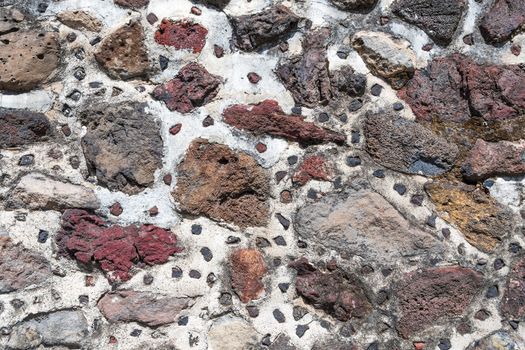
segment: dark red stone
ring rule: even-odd
[[[267,146],[263,143],[259,143],[261,142],[257,143],[256,148],[256,149],[259,153],[263,153],[267,150]]]
[[[347,138],[343,135],[317,126],[314,123],[306,122],[299,116],[285,114],[276,101],[272,100],[266,100],[254,105],[233,105],[224,110],[223,114],[224,122],[237,128],[248,131],[256,135],[260,135],[267,134],[272,136],[281,137],[286,139],[304,144],[319,144],[329,142],[333,142],[340,145],[344,144]]]
[[[521,256],[514,264],[509,274],[507,283],[502,300],[501,309],[504,316],[510,319],[522,319],[525,315],[525,256]]]
[[[148,210],[149,215],[153,217],[158,215],[159,211],[157,206],[155,206],[153,207]]]
[[[480,26],[480,30],[485,39],[489,43],[496,44],[506,42],[521,30],[525,24],[525,0],[496,0],[489,10],[481,20]]]
[[[182,125],[183,124],[179,123],[177,124],[176,124],[171,127],[170,126],[169,132],[171,135],[175,135],[179,133],[181,131]]]
[[[123,210],[123,209],[120,203],[119,202],[115,202],[110,208],[110,213],[115,216],[119,216],[122,214]]]
[[[20,110],[12,110],[0,108],[0,148],[16,147],[30,144],[41,141],[46,141],[51,134],[51,126],[49,120],[44,114]]]
[[[163,178],[163,182],[167,185],[171,185],[172,181],[172,175],[170,174],[165,174]]]
[[[247,76],[249,81],[253,84],[257,84],[261,79],[261,78],[258,74],[254,72],[249,72]]]
[[[202,14],[202,10],[195,6],[192,6],[191,11],[192,14],[199,16]]]
[[[162,45],[175,47],[177,49],[189,49],[193,50],[193,53],[200,53],[205,45],[206,41],[207,29],[200,25],[186,20],[174,21],[164,18],[154,36],[156,42]]]
[[[325,181],[329,181],[330,171],[327,166],[326,161],[323,157],[319,156],[310,156],[305,159],[293,176],[292,181],[297,184],[301,186],[305,185],[308,181],[312,180]]]
[[[513,44],[511,47],[511,51],[513,55],[518,56],[521,54],[521,50],[522,50],[521,46],[517,44]]]
[[[224,55],[224,50],[221,46],[217,45],[214,45],[214,53],[217,58],[222,58]]]

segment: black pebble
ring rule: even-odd
[[[509,251],[514,254],[515,254],[521,251],[522,247],[517,243],[510,243],[509,247]]]
[[[383,89],[383,87],[382,86],[378,84],[374,84],[371,89],[371,94],[374,96],[380,96]]]
[[[81,95],[80,91],[76,90],[74,90],[67,96],[70,100],[71,99],[74,101],[79,101],[81,97]]]
[[[495,270],[499,270],[501,269],[505,266],[505,262],[501,259],[499,258],[495,260],[493,265]]]
[[[67,35],[66,39],[69,43],[73,43],[77,38],[77,37],[76,33],[72,32]]]
[[[168,67],[169,59],[166,57],[162,55],[159,55],[159,64],[162,71],[166,70]]]
[[[287,245],[285,239],[284,240],[283,236],[278,236],[273,239],[275,243],[279,246],[285,246]]]
[[[301,115],[302,111],[302,108],[299,106],[294,106],[291,110],[293,114],[297,115]]]
[[[449,339],[441,339],[438,345],[439,349],[442,350],[447,350],[451,349],[451,343]]]
[[[306,309],[302,307],[298,306],[294,306],[293,309],[293,317],[295,321],[298,321],[308,313]]]
[[[347,115],[343,113],[344,114],[339,115],[339,119],[342,123],[346,123],[348,121],[348,117]]]
[[[205,261],[208,262],[212,260],[213,259],[213,255],[211,251],[208,247],[202,247],[200,251]]]
[[[404,109],[404,107],[402,103],[401,102],[397,102],[393,104],[393,108],[395,111],[399,111]]]
[[[287,174],[287,172],[285,171],[278,171],[277,173],[276,171],[275,178],[277,183],[279,183]]]
[[[150,285],[152,284],[154,279],[153,275],[152,275],[148,273],[143,276],[143,283],[146,285]]]
[[[228,306],[232,304],[232,296],[230,293],[224,292],[220,295],[219,299],[219,303],[224,306]]]
[[[195,235],[200,235],[202,232],[202,226],[197,224],[193,224],[195,225],[192,225],[191,229],[191,233]]]
[[[420,206],[422,206],[424,198],[424,196],[420,194],[416,194],[412,196],[410,202],[415,205]]]
[[[80,81],[84,79],[86,77],[86,73],[83,67],[77,67],[74,72],[74,74],[73,74],[76,79]]]
[[[361,161],[360,157],[356,156],[350,156],[346,158],[346,164],[350,167],[356,167],[360,165],[361,165]]]
[[[286,320],[284,315],[280,310],[276,309],[273,311],[273,315],[276,320],[280,323],[284,323]]]
[[[451,232],[449,228],[443,228],[442,230],[442,234],[444,238],[448,239],[450,236]]]
[[[355,112],[361,109],[363,105],[363,102],[359,99],[353,99],[350,103],[348,108],[350,112]]]
[[[300,338],[302,337],[309,328],[309,326],[307,325],[298,325],[296,328],[296,335]]]
[[[256,246],[260,248],[265,248],[271,246],[270,242],[265,238],[261,237],[257,237],[256,240]]]
[[[276,213],[275,215],[280,223],[286,231],[288,229],[290,225],[290,221],[281,214],[280,213]]]
[[[270,334],[267,334],[262,338],[261,343],[262,345],[267,346],[271,345]]]
[[[207,116],[203,121],[202,123],[203,127],[208,127],[214,125],[214,120],[211,116]]]
[[[513,330],[517,330],[519,326],[519,321],[515,321],[511,320],[510,322],[509,320],[509,325],[511,326]]]
[[[329,116],[328,114],[323,112],[319,115],[318,120],[320,122],[327,122],[329,120]]]
[[[133,329],[131,333],[130,332],[130,336],[135,337],[139,337],[141,335],[142,331],[143,330],[137,329]]]
[[[190,278],[196,279],[200,279],[201,277],[201,273],[199,271],[195,270],[190,270],[189,275]]]
[[[172,270],[172,278],[178,278],[182,277],[183,273],[182,269],[179,267],[173,267]]]
[[[367,350],[379,350],[379,344],[376,342],[372,343],[367,347]]]
[[[94,46],[99,43],[102,39],[100,36],[96,36],[96,37],[90,40],[90,45],[93,46]]]
[[[247,306],[246,309],[250,317],[254,318],[258,317],[259,313],[259,309],[255,306]]]
[[[433,214],[427,218],[426,224],[431,227],[434,228],[436,228],[436,223],[437,215]]]
[[[356,144],[360,142],[360,131],[358,130],[352,130],[351,133],[351,143]]]
[[[38,239],[37,239],[39,243],[45,243],[47,240],[49,236],[49,235],[48,231],[43,230],[39,230],[38,237]]]
[[[299,158],[295,155],[291,156],[289,156],[287,160],[289,165],[293,165],[297,163],[298,159]]]
[[[179,317],[178,321],[178,325],[181,326],[186,326],[188,324],[189,318],[188,316],[182,316],[180,317]]]
[[[234,236],[228,236],[227,240],[226,241],[227,244],[236,244],[240,242],[242,240],[238,237]]]
[[[78,299],[80,303],[80,304],[87,305],[89,301],[89,297],[86,295],[80,295],[78,298]]]
[[[384,178],[385,176],[384,170],[380,169],[373,171],[373,176],[379,178]]]
[[[489,288],[487,291],[486,296],[488,298],[494,298],[498,296],[499,294],[499,289],[497,285],[495,285],[490,287]]]
[[[403,195],[405,194],[407,189],[406,186],[400,183],[396,183],[393,188],[399,195]]]
[[[282,293],[286,293],[289,288],[290,284],[291,283],[280,283],[279,282],[278,287],[281,291]]]
[[[19,160],[18,165],[23,166],[29,166],[34,164],[34,155],[30,154],[26,154],[28,155],[23,155]]]
[[[307,197],[310,199],[317,199],[317,191],[311,188],[310,188],[307,193]]]
[[[341,59],[346,59],[349,55],[349,49],[345,47],[342,47],[337,50],[336,55]]]

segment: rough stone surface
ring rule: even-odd
[[[374,8],[377,2],[377,0],[331,0],[332,3],[338,8],[342,10],[349,11],[369,11]]]
[[[206,41],[207,29],[200,25],[186,20],[178,21],[174,21],[164,18],[155,33],[155,41],[159,44],[167,46],[171,46],[178,50],[192,50],[193,53],[200,53],[205,45]]]
[[[336,97],[347,97],[345,96],[356,97],[362,96],[365,94],[367,82],[367,79],[365,75],[355,72],[351,66],[344,66],[339,69],[331,72],[331,76],[332,94]]]
[[[163,151],[163,145],[158,126],[149,114],[145,110],[147,104],[130,102],[132,103],[121,103],[96,105],[82,112],[81,119],[87,128],[87,133],[82,139],[82,146],[90,174],[95,175],[100,184],[114,191],[121,191],[130,194],[139,192],[153,183],[155,171],[162,165],[161,159]]]
[[[309,156],[303,161],[293,176],[292,181],[298,185],[303,186],[311,180],[324,181],[329,181],[331,174],[331,170],[325,159],[321,156]]]
[[[258,299],[264,292],[264,285],[261,281],[267,271],[262,255],[259,251],[252,249],[240,249],[233,253],[230,258],[231,280],[232,286],[239,296],[240,300],[244,303]]]
[[[149,4],[150,0],[114,0],[115,4],[125,7],[134,9],[138,9],[144,7],[145,7]]]
[[[151,327],[155,327],[172,323],[177,320],[180,312],[190,307],[194,304],[193,298],[183,297],[169,297],[146,292],[142,292],[130,290],[123,290],[107,293],[98,301],[97,305],[101,312],[108,321],[113,322],[136,322]]]
[[[76,10],[74,11],[63,11],[57,15],[57,19],[64,24],[71,28],[79,30],[85,29],[89,31],[95,32],[99,32],[102,28],[102,22],[90,12],[81,10]]]
[[[0,108],[0,148],[4,148],[17,147],[43,141],[47,141],[52,134],[51,124],[48,119],[44,114],[21,110],[17,110]]]
[[[250,324],[239,319],[225,318],[227,319],[219,319],[212,327],[209,332],[208,336],[211,347],[218,350],[236,350],[255,349],[255,344],[257,344],[259,335],[257,333]]]
[[[523,29],[525,25],[525,0],[496,0],[492,5],[488,11],[482,18],[480,24],[480,30],[485,39],[488,43],[497,44],[506,42]]]
[[[474,341],[468,346],[466,350],[517,350],[522,348],[525,344],[523,340],[514,335],[508,333],[508,331],[500,330],[483,338],[479,340]]]
[[[515,320],[522,320],[525,316],[525,259],[522,255],[514,264],[509,275],[505,290],[503,295],[501,307],[502,312],[505,317]]]

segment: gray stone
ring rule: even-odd
[[[500,330],[479,340],[474,341],[468,346],[466,350],[522,350],[525,346],[525,342],[521,339],[516,336],[510,334],[506,331]]]
[[[245,350],[254,348],[254,346],[258,341],[258,334],[251,325],[241,319],[235,319],[227,316],[226,318],[220,319],[215,322],[208,333],[208,342],[212,349],[217,350]]]

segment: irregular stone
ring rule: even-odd
[[[98,209],[100,206],[100,202],[92,189],[83,186],[57,180],[40,173],[29,173],[21,178],[15,187],[9,193],[6,203],[6,207],[13,209],[23,208],[33,210],[58,210],[70,208],[75,208]]]
[[[7,148],[23,146],[42,141],[47,141],[52,134],[52,131],[50,123],[48,119],[44,114],[21,110],[8,109],[0,108],[0,148]]]
[[[72,11],[63,11],[58,14],[57,17],[58,20],[67,26],[73,29],[80,30],[85,29],[89,31],[95,32],[99,32],[102,28],[102,22],[95,16],[91,13],[83,10],[74,10]]]
[[[151,327],[155,327],[176,322],[181,311],[190,308],[194,303],[194,299],[187,297],[179,297],[165,296],[161,294],[156,294],[148,292],[142,292],[130,290],[122,290],[106,293],[99,301],[97,305],[101,312],[109,322],[136,322]]]
[[[386,80],[394,89],[400,89],[412,77],[415,70],[416,57],[414,53],[410,48],[410,43],[403,39],[393,37],[387,33],[377,32],[362,32],[355,33],[352,39],[352,45],[360,55],[374,75],[378,76]]]
[[[426,176],[437,176],[449,171],[452,167],[458,154],[457,146],[440,137],[418,123],[399,116],[391,116],[383,114],[372,114],[367,116],[364,129],[366,140],[366,150],[375,160],[385,167],[398,171],[410,174],[420,174]]]
[[[301,258],[289,264],[288,266],[297,270],[297,275],[295,285],[297,293],[316,308],[323,310],[338,320],[344,322],[354,318],[364,318],[372,311],[372,307],[366,295],[363,287],[357,277],[342,270],[338,269],[331,272],[323,273],[310,264],[306,258]]]
[[[0,32],[0,90],[4,90],[18,92],[25,92],[33,89],[47,80],[59,65],[60,59],[60,49],[57,33],[49,32],[39,28],[27,29],[22,29],[17,26],[6,32]]]
[[[419,120],[431,121],[433,120],[463,123],[474,117],[480,117],[487,121],[516,118],[525,113],[525,84],[521,83],[525,80],[525,71],[517,65],[510,65],[504,66],[479,64],[460,54],[456,54],[446,57],[436,58],[424,69],[416,71],[414,78],[407,83],[404,88],[399,91],[398,96],[408,103]]]
[[[305,205],[298,210],[295,216],[294,225],[296,231],[301,238],[310,241],[314,241],[328,249],[333,249],[346,259],[356,255],[372,261],[394,260],[399,258],[425,254],[430,251],[437,251],[441,249],[438,241],[429,234],[412,225],[388,202],[380,195],[369,190],[364,189],[343,194],[334,194],[325,196],[320,201]],[[388,240],[383,239],[388,235]]]
[[[302,54],[294,56],[280,63],[275,72],[286,88],[290,91],[295,102],[300,105],[311,108],[317,107],[319,104],[326,105],[332,97],[329,67],[329,62],[327,58],[327,41],[330,35],[330,29],[326,28],[322,28],[316,31],[307,33],[302,42],[302,46],[303,50]]]
[[[377,2],[377,0],[331,0],[332,3],[338,8],[342,10],[349,11],[368,11],[372,10],[375,6]]]
[[[492,252],[501,241],[507,233],[511,232],[514,225],[512,212],[480,189],[466,184],[449,182],[442,180],[426,184],[425,189],[434,203],[441,217],[446,221],[457,226],[471,245],[485,252]]]
[[[504,43],[523,30],[525,26],[525,0],[496,0],[485,15],[482,18],[480,24],[480,30],[487,43],[496,44]]]
[[[508,319],[522,320],[525,316],[525,257],[521,256],[514,264],[508,276],[508,279],[501,303],[501,310],[503,315]]]
[[[220,9],[222,9],[227,6],[230,2],[230,0],[196,0],[197,2],[202,3],[208,6],[214,7]]]
[[[134,225],[127,226],[113,225],[99,217],[82,210],[74,209],[65,211],[62,217],[61,229],[58,233],[56,239],[60,256],[70,256],[82,263],[88,265],[94,262],[104,271],[110,281],[128,281],[132,276],[130,271],[136,263],[143,262],[149,265],[160,264],[167,262],[170,256],[183,250],[177,244],[177,237],[169,231],[153,225],[142,225],[138,227]]]
[[[276,45],[279,40],[283,38],[291,32],[296,29],[300,18],[284,5],[276,5],[254,14],[244,15],[230,18],[233,30],[233,42],[236,47],[244,51],[254,51],[263,48],[268,45]]]
[[[30,319],[22,322],[14,327],[10,335],[7,345],[8,349],[18,349],[22,350],[29,349],[34,349],[40,345],[47,347],[56,346],[66,346],[69,348],[79,348],[87,345],[89,337],[89,325],[84,315],[78,310],[62,310],[46,314],[42,314],[35,316],[32,315]]]
[[[363,96],[366,90],[367,80],[366,76],[364,74],[356,73],[351,66],[343,66],[343,67],[330,73],[331,77],[332,93],[335,97],[347,97],[345,96],[356,97]]]
[[[137,9],[148,6],[149,4],[149,0],[114,0],[114,3],[120,6],[126,7],[128,8]]]
[[[125,24],[117,29],[103,40],[98,49],[94,55],[96,60],[109,76],[115,79],[124,79],[124,80],[147,76],[150,65],[147,49],[144,42],[145,38],[144,29],[138,20],[132,20],[129,24]]]
[[[174,21],[164,18],[156,31],[154,37],[156,42],[162,45],[171,46],[178,50],[191,50],[195,53],[200,53],[205,45],[206,43],[206,37],[208,30],[199,24],[194,23],[186,20]]]
[[[270,350],[298,350],[298,348],[291,343],[291,339],[285,334],[281,332],[271,344],[268,348]]]
[[[197,63],[189,63],[180,70],[175,77],[167,82],[156,87],[151,95],[156,99],[164,102],[170,111],[177,111],[181,113],[187,113],[210,102],[218,93],[221,81],[220,77],[211,74],[202,66]]]
[[[155,171],[162,167],[163,144],[159,127],[151,115],[145,111],[147,104],[127,101],[113,104],[95,103],[80,113],[80,118],[87,129],[86,133],[81,142],[89,173],[96,176],[100,185],[104,186],[113,191],[122,191],[128,194],[134,194],[153,184]]]
[[[483,276],[474,270],[457,266],[426,269],[420,272],[413,272],[405,275],[404,279],[396,289],[395,293],[398,298],[401,316],[396,327],[403,338],[408,338],[415,334],[432,326],[449,322],[454,318],[462,315],[475,297],[480,291],[483,284]]]
[[[15,244],[9,237],[0,235],[0,294],[21,290],[32,285],[37,285],[43,283],[52,276],[50,263],[46,258],[38,254],[27,249],[20,243]]]
[[[465,350],[517,350],[522,349],[525,345],[524,341],[518,339],[518,337],[510,334],[504,330],[500,330],[472,343]]]
[[[239,318],[235,319],[230,317],[223,318],[225,319],[220,319],[214,323],[208,333],[208,342],[214,350],[240,350],[255,349],[255,346],[258,342],[258,338],[259,336],[255,329],[251,325]]]
[[[518,143],[513,143],[505,141],[501,141],[496,143],[488,143],[481,139],[478,139],[471,151],[468,157],[462,166],[462,171],[463,175],[466,179],[475,181],[482,180],[495,176],[519,176],[525,174],[525,140]]]
[[[333,142],[337,144],[344,144],[346,140],[345,136],[336,132],[316,126],[314,123],[304,121],[302,117],[294,115],[288,115],[283,112],[277,101],[271,100],[265,100],[254,105],[234,105],[227,108],[223,111],[223,118],[224,122],[237,128],[248,131],[256,135],[263,135],[267,134],[276,137],[280,137],[306,145]]]
[[[330,168],[327,164],[325,158],[321,156],[309,156],[303,161],[297,170],[292,177],[292,181],[300,186],[304,186],[308,182],[311,180],[324,181],[329,181],[332,172]]]
[[[21,23],[24,19],[25,15],[16,8],[14,7],[0,7],[0,17],[3,19],[0,23],[0,33],[5,33],[14,32],[20,29]],[[7,6],[3,5],[0,1],[0,6]]]
[[[439,44],[448,45],[452,40],[465,11],[466,5],[465,0],[397,0],[392,6],[392,12],[407,22],[416,26],[423,30],[431,38]]]
[[[334,339],[331,337],[327,338],[329,339],[322,340],[318,340],[314,345],[311,350],[324,350],[328,349],[333,350],[358,350],[359,348],[355,345],[350,342],[341,341],[341,340]],[[367,350],[370,349],[369,347]]]
[[[254,158],[243,152],[236,152],[225,145],[211,143],[203,139],[196,139],[191,144],[184,159],[177,167],[178,178],[176,187],[172,194],[179,203],[180,210],[191,215],[204,215],[214,220],[232,223],[241,227],[265,225],[269,219],[269,210],[267,202],[269,189],[269,176],[257,163]]]
[[[264,284],[262,283],[262,279],[265,275],[267,271],[263,258],[260,252],[254,249],[238,249],[230,257],[231,281],[232,287],[239,296],[241,302],[246,303],[252,300],[258,299],[264,292]]]

